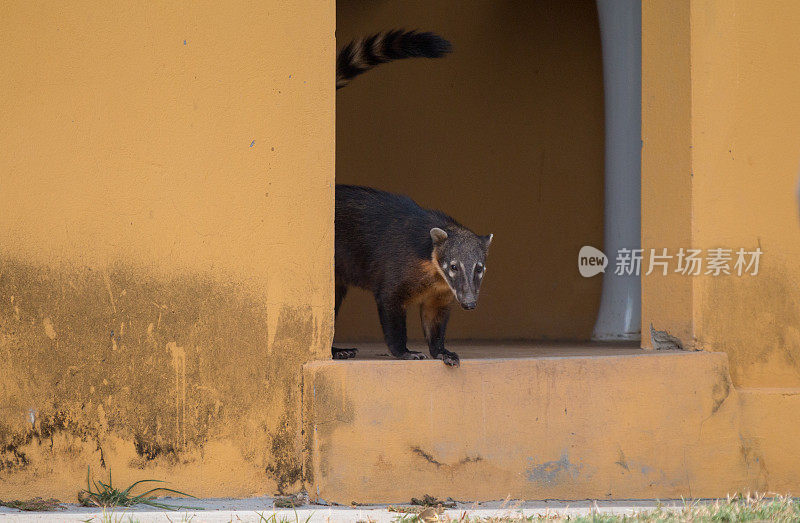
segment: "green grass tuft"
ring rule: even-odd
[[[182,505],[177,507],[154,501],[157,496],[153,493],[169,493],[194,498],[194,496],[172,489],[164,487],[155,487],[136,495],[131,492],[137,485],[148,483],[165,483],[160,480],[149,479],[136,481],[123,490],[113,487],[110,470],[107,484],[100,481],[92,481],[90,471],[87,467],[87,489],[79,491],[78,498],[79,503],[84,506],[111,507],[121,506],[126,507],[142,504],[165,510],[177,510],[183,508],[202,510],[201,508]]]

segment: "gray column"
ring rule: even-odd
[[[604,252],[609,258],[609,267],[604,275],[600,308],[593,335],[595,340],[629,340],[640,339],[641,298],[641,284],[639,275],[615,275],[614,270],[617,253],[620,248],[639,249],[641,242],[641,0],[597,0],[602,44],[605,106],[605,197]]]

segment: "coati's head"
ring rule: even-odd
[[[486,271],[486,258],[493,235],[480,236],[464,229],[454,230],[450,234],[439,228],[434,228],[429,231],[433,242],[433,252],[432,257],[434,262],[462,308],[470,310],[476,307],[481,284]]]

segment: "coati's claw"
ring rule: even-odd
[[[445,365],[449,366],[458,367],[460,366],[460,361],[459,356],[455,353],[449,352],[439,354],[439,358],[443,361]]]
[[[332,347],[332,359],[351,359],[356,357],[358,349],[352,348],[344,349]]]
[[[427,358],[423,353],[416,351],[407,351],[400,356],[400,359],[407,360],[423,360]]]

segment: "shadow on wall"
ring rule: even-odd
[[[578,274],[575,260],[581,245],[602,246],[603,192],[603,99],[601,49],[596,9],[594,1],[495,2],[483,0],[459,4],[458,10],[444,0],[366,3],[360,0],[337,1],[337,45],[376,31],[399,27],[437,31],[453,43],[454,53],[442,60],[408,60],[383,66],[356,79],[337,93],[337,182],[367,185],[410,195],[424,206],[442,209],[480,234],[495,233],[482,295],[476,312],[454,311],[449,328],[450,338],[499,339],[587,339],[591,334],[599,300],[601,278],[585,279]],[[374,303],[367,293],[352,292],[344,302],[337,325],[337,340],[382,340]],[[409,337],[421,338],[415,309],[409,312]]]

